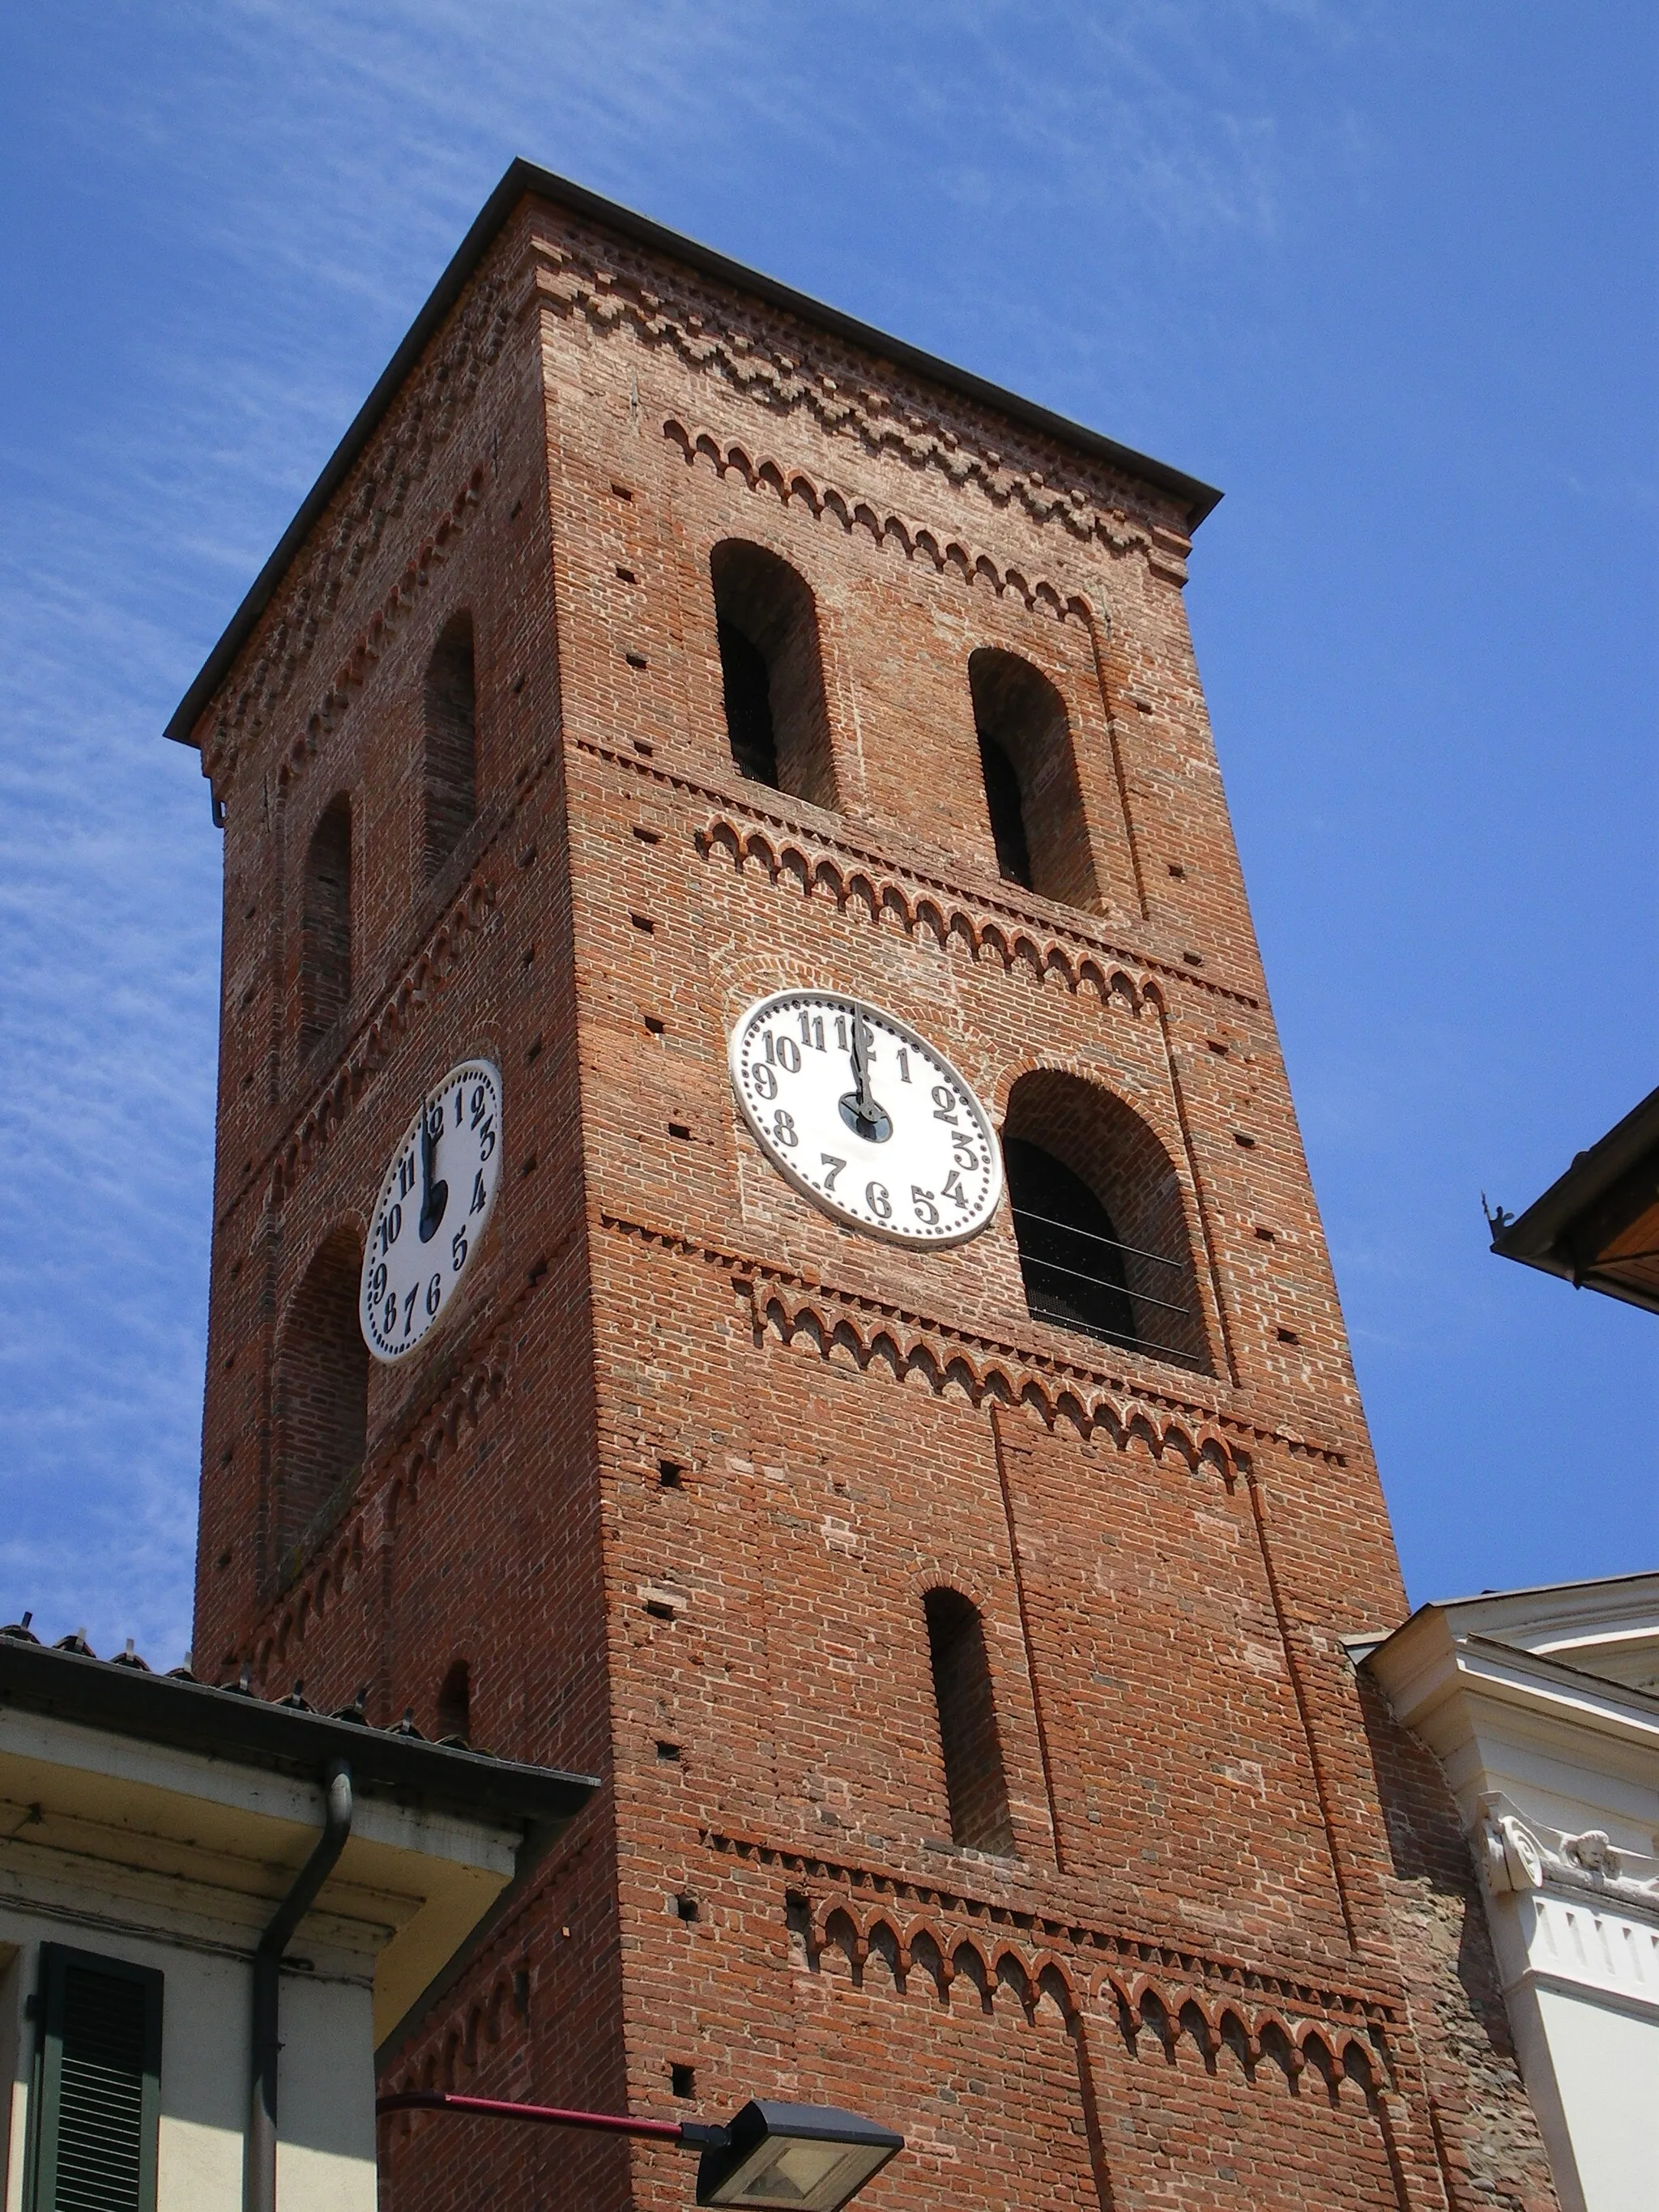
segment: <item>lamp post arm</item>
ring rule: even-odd
[[[697,2150],[725,2147],[728,2130],[718,2125],[584,2112],[437,2091],[410,2091],[389,2094],[376,2099],[376,2117],[411,2111],[447,2112],[498,2118],[506,2118],[671,2142]]]

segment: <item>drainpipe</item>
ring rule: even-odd
[[[325,1822],[322,1835],[259,1941],[253,1960],[251,2100],[245,2160],[244,2212],[276,2212],[280,1971],[283,1955],[339,1857],[350,1832],[354,1811],[350,1765],[341,1759],[330,1767],[325,1784]]]

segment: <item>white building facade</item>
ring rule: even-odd
[[[592,1794],[593,1783],[367,1727],[355,1716],[326,1717],[63,1650],[45,1650],[20,1630],[0,1633],[0,2211],[229,2212],[271,2204],[290,2212],[373,2212],[376,2201],[374,2051],[476,1941],[500,1903]],[[255,1955],[286,1900],[295,1922],[279,1964],[271,2028],[281,2041],[261,2174]]]
[[[1563,2212],[1656,2212],[1659,2205],[1659,1573],[1498,1593],[1421,1608],[1389,1638],[1348,1647],[1381,1685],[1396,1717],[1435,1753],[1456,1797],[1476,1860],[1518,2057],[1547,2143]]]

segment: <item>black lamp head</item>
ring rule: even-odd
[[[841,2109],[756,2100],[746,2105],[726,2127],[725,2145],[705,2150],[699,2165],[696,2191],[697,2205],[755,2208],[755,2212],[840,2212],[863,2185],[903,2147],[902,2136]]]

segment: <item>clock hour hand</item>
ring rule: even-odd
[[[441,1225],[447,1206],[448,1194],[447,1182],[434,1179],[438,1139],[441,1127],[442,1106],[440,1103],[440,1130],[434,1130],[429,1109],[423,1105],[421,1137],[422,1197],[419,1223],[419,1236],[421,1243],[429,1242]]]
[[[842,1120],[850,1129],[868,1142],[883,1143],[891,1135],[892,1122],[875,1097],[871,1083],[869,1034],[860,1007],[854,1004],[850,1060],[855,1089],[843,1096],[838,1104]]]

